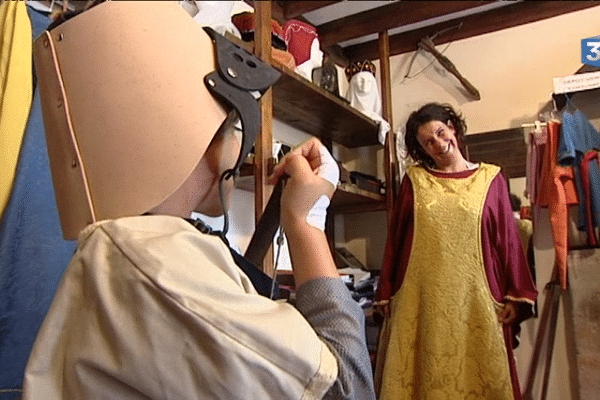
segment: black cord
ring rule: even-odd
[[[227,170],[221,175],[219,183],[219,197],[223,214],[224,221],[223,224],[223,229],[221,233],[223,238],[225,238],[229,228],[228,205],[225,196],[225,186],[224,188],[225,181],[235,176],[235,171],[232,169]]]

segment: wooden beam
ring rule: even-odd
[[[411,31],[390,36],[390,52],[392,56],[417,50],[419,41],[423,38],[462,23],[461,28],[452,30],[436,38],[434,43],[437,45],[526,24],[580,10],[600,6],[600,2],[596,1],[525,1],[516,3],[496,9],[440,23]],[[378,58],[378,41],[375,40],[361,44],[346,47],[342,50],[348,60],[362,60],[367,59],[372,60]]]
[[[369,35],[453,13],[462,11],[488,4],[492,1],[398,1],[386,6],[379,7],[361,13],[355,14],[320,25],[317,28],[322,45],[326,46]]]
[[[524,177],[526,173],[526,156],[527,151],[524,139],[524,128],[512,128],[510,129],[473,134],[466,135],[463,140],[465,147],[466,155],[469,160],[475,162],[486,162],[498,165],[504,168],[511,178]]]
[[[255,223],[257,224],[261,217],[273,189],[271,185],[267,185],[266,181],[272,166],[272,122],[273,104],[272,89],[268,89],[262,97],[260,101],[261,117],[261,129],[258,136],[255,147],[255,160],[254,165],[255,187]],[[254,51],[256,56],[269,65],[271,62],[271,1],[260,1],[255,4],[255,42]],[[271,247],[266,256],[262,267],[263,271],[272,276],[274,268],[273,261],[273,251]]]
[[[392,115],[393,111],[392,104],[391,81],[391,72],[389,56],[389,38],[387,30],[379,33],[380,71],[380,75],[382,99],[382,117],[389,123],[391,128],[386,137],[384,153],[384,170],[386,186],[386,207],[388,211],[388,221],[392,214],[396,197],[396,175],[395,136],[393,130],[393,120]]]
[[[389,38],[387,30],[379,33],[379,43],[380,65],[380,72],[382,99],[382,117],[392,125],[393,124],[392,111],[393,113],[390,77],[391,71],[389,59],[390,54],[389,49]]]
[[[286,21],[283,10],[279,5],[278,2],[268,0],[271,4],[271,18],[277,21],[280,25],[284,25]],[[263,1],[245,0],[243,1],[249,5],[256,10],[256,5]]]
[[[299,17],[303,14],[322,8],[326,6],[340,2],[342,0],[332,0],[328,1],[276,1],[277,5],[283,10],[283,15],[287,20]]]
[[[332,59],[335,64],[339,65],[344,68],[348,66],[350,62],[343,53],[343,49],[337,45],[326,47],[321,46],[322,51],[328,55]]]

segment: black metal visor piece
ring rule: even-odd
[[[280,78],[280,73],[254,56],[230,41],[209,27],[203,28],[211,38],[215,46],[217,70],[212,72],[205,76],[204,81],[209,91],[215,96],[233,107],[239,114],[242,125],[242,143],[241,150],[233,170],[234,175],[238,173],[243,162],[253,147],[260,129],[260,110],[258,100],[254,97],[253,92],[258,92],[262,94]]]

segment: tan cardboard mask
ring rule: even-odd
[[[206,75],[219,69],[214,44],[209,35],[174,1],[109,1],[96,6],[42,34],[34,43],[34,57],[40,92],[54,187],[64,237],[73,240],[86,225],[101,220],[141,214],[159,204],[181,185],[196,166],[227,114],[227,108],[212,95],[204,81]],[[252,124],[242,115],[244,130]]]

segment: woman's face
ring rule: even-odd
[[[435,162],[437,169],[444,171],[450,171],[454,170],[458,167],[462,167],[463,158],[458,146],[455,129],[450,121],[446,123],[437,120],[433,120],[419,126],[417,139],[421,146],[425,151]]]

